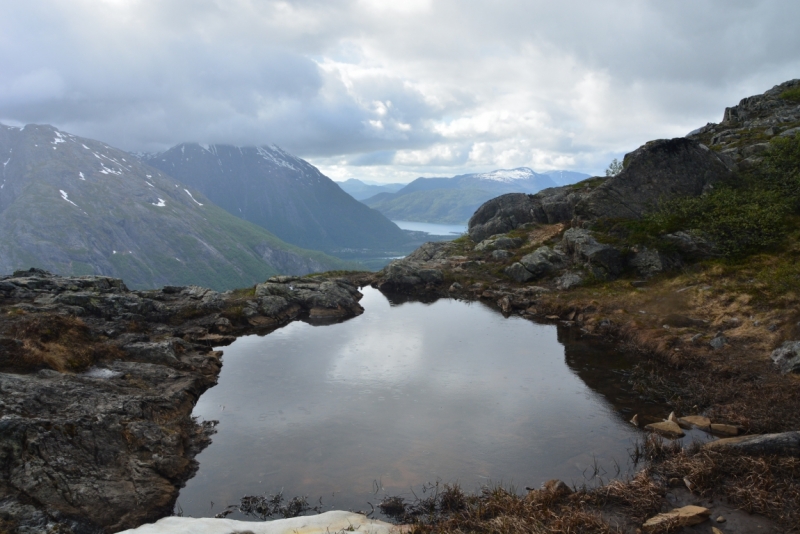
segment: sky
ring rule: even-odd
[[[0,122],[11,125],[44,123],[130,151],[158,152],[181,142],[220,143],[243,145],[275,144],[311,162],[334,180],[357,178],[381,182],[407,182],[421,176],[443,176],[525,166],[540,172],[559,168],[601,175],[610,162],[652,139],[682,136],[707,122],[720,122],[725,107],[800,75],[800,2],[789,0],[548,0],[297,0],[0,0]]]

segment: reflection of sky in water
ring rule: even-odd
[[[410,303],[392,307],[378,291],[366,287],[362,301],[367,313],[348,322],[322,327],[297,321],[264,337],[248,336],[225,348],[220,383],[202,396],[193,413],[203,419],[220,420],[212,445],[197,457],[201,468],[180,495],[179,502],[187,515],[209,515],[246,494],[284,491],[287,496],[307,494],[312,500],[322,496],[325,507],[368,509],[376,483],[390,493],[407,493],[410,488],[439,479],[460,482],[469,490],[489,480],[512,482],[518,487],[536,485],[552,477],[582,483],[582,473],[596,458],[610,467],[613,459],[624,465],[635,430],[620,418],[606,399],[586,386],[564,363],[564,346],[557,341],[555,328],[516,318],[507,318],[481,305],[441,299],[433,304]]]

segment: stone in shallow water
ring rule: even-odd
[[[646,425],[644,429],[650,430],[669,438],[676,438],[683,437],[685,434],[677,423],[670,421],[664,421],[662,422],[654,423]]]
[[[155,523],[143,525],[137,528],[124,531],[119,534],[228,534],[241,533],[264,534],[323,534],[350,531],[368,534],[398,534],[409,531],[402,526],[394,525],[380,521],[369,519],[363,515],[342,511],[330,511],[322,514],[263,522],[249,522],[226,519],[206,518],[166,517]]]
[[[711,513],[709,509],[698,506],[688,505],[665,513],[659,514],[647,520],[642,527],[645,532],[659,530],[668,526],[680,526],[682,527],[695,525],[707,521]]]

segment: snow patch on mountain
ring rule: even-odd
[[[60,193],[62,198],[71,204],[76,207],[79,207],[73,201],[69,200],[68,195],[64,190],[59,190]]]
[[[515,181],[529,179],[535,177],[536,173],[529,168],[525,167],[522,167],[508,170],[504,169],[497,170],[486,173],[476,174],[476,178],[486,180],[509,183]]]
[[[198,206],[203,206],[203,204],[197,201],[190,192],[186,189],[183,189]]]
[[[153,205],[159,207],[165,207],[166,205],[164,200],[160,198],[158,198],[158,203],[150,203]]]

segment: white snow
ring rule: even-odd
[[[146,174],[147,179],[148,178],[152,178],[152,175]]]
[[[205,150],[210,152],[209,145],[207,144],[200,143],[199,146]]]
[[[158,203],[150,203],[153,205],[158,207],[162,207],[166,206],[164,199],[158,198]]]
[[[155,523],[143,525],[135,529],[123,531],[118,534],[231,534],[237,532],[250,532],[254,534],[290,534],[294,533],[311,534],[331,534],[341,532],[357,532],[363,534],[400,534],[400,527],[384,522],[367,518],[363,515],[344,511],[330,511],[323,514],[262,522],[239,521],[228,519],[176,517],[166,517]]]
[[[530,168],[523,167],[509,170],[503,169],[481,174],[477,174],[476,177],[483,180],[488,180],[508,183],[514,181],[528,179],[534,176],[535,174]]]
[[[151,183],[146,181],[147,185],[151,187],[156,187]]]
[[[203,206],[203,204],[198,202],[193,196],[187,189],[183,189],[197,205],[202,206]]]
[[[92,150],[89,147],[84,144],[82,144],[82,147],[88,150]]]
[[[85,181],[85,178],[82,172],[79,172],[79,178],[84,181]]]
[[[53,141],[52,144],[56,145],[60,143],[64,143],[66,142],[63,138],[60,132],[56,131],[54,132],[56,136]]]
[[[78,207],[75,203],[70,200],[69,201],[68,194],[63,190],[59,190],[62,198],[71,204],[77,207]]]
[[[3,164],[4,167],[10,162],[11,158],[10,156],[7,161],[6,159],[6,161]]]
[[[106,167],[102,162],[101,164],[102,170],[98,172],[103,174],[107,174],[122,175],[122,170],[117,170]]]
[[[256,147],[258,154],[262,156],[263,159],[279,166],[285,167],[297,171],[302,170],[285,159],[290,156],[277,147],[273,146],[271,150],[264,147]],[[277,152],[279,157],[278,157],[272,152]]]
[[[111,251],[114,253],[112,254],[117,254],[117,251],[115,250]]]

